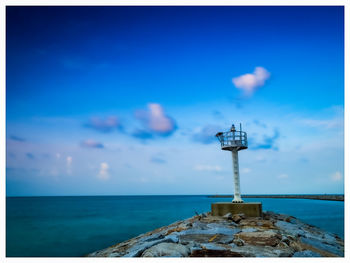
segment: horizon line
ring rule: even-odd
[[[233,196],[233,194],[131,194],[121,195],[115,194],[117,195],[109,194],[104,195],[102,194],[99,194],[95,195],[7,195],[4,197],[58,197],[97,197],[118,196],[209,196],[207,197],[214,196]],[[340,195],[344,196],[346,194],[342,193],[325,193],[321,194],[242,194],[242,196],[251,196],[249,195],[258,196],[270,196],[277,195],[292,196],[313,195],[319,196],[326,195]],[[230,198],[228,197],[221,197],[224,198]]]

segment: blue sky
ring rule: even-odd
[[[233,192],[231,155],[221,150],[214,136],[217,131],[228,130],[232,123],[241,124],[248,135],[249,149],[240,152],[241,192],[248,194],[313,193],[344,193],[344,12],[342,7],[232,7],[6,7],[6,84],[7,164],[6,185],[7,195],[69,195],[180,194],[224,194]]]

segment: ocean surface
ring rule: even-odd
[[[191,217],[198,213],[210,211],[210,203],[215,202],[230,202],[232,198],[209,198],[205,196],[88,196],[84,197],[6,197],[6,257],[70,257],[83,256],[89,253],[109,246],[162,226],[167,225],[176,221]],[[344,234],[344,202],[334,201],[299,199],[246,198],[246,202],[263,202],[263,211],[272,211],[294,216],[305,222],[319,227],[327,231],[334,233],[343,238]]]

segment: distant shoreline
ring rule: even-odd
[[[242,195],[242,198],[281,198],[300,199],[309,199],[320,200],[339,201],[344,201],[344,195],[331,195],[325,194],[327,195]],[[233,198],[233,195],[209,195],[208,198]]]

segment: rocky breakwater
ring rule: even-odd
[[[247,218],[242,214],[233,215],[229,214],[222,217],[211,216],[209,212],[186,219],[141,235],[110,247],[88,254],[89,257],[344,257],[344,241],[337,236],[323,231],[313,226],[304,223],[294,217],[266,211],[261,218]]]

